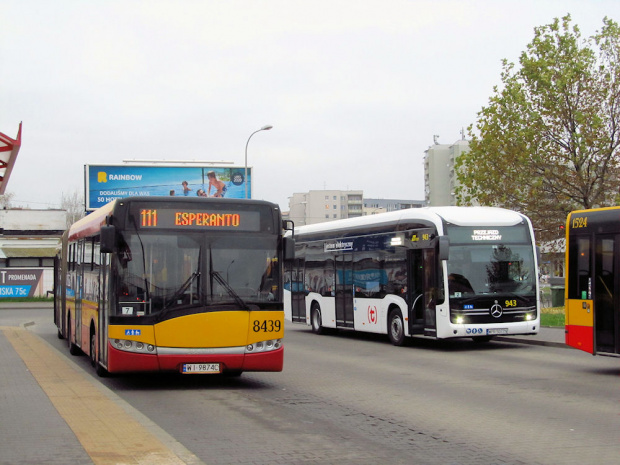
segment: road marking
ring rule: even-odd
[[[165,465],[191,465],[203,464],[200,460],[175,441],[168,437],[166,442],[172,442],[176,453],[158,437],[165,433],[151,431],[158,428],[145,417],[138,421],[134,411],[131,415],[127,410],[132,407],[122,407],[123,399],[114,400],[115,395],[104,386],[98,385],[66,361],[44,341],[30,331],[16,327],[0,327],[3,332],[54,406],[73,431],[77,438],[96,465]]]

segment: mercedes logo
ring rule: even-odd
[[[490,313],[494,318],[498,318],[502,316],[503,310],[501,306],[499,305],[497,301],[495,301],[495,303],[490,309]]]

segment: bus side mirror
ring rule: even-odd
[[[284,258],[285,262],[287,260],[293,260],[295,257],[295,240],[294,238],[289,236],[285,236],[283,239]]]
[[[449,258],[449,237],[447,236],[439,236],[438,239],[438,247],[439,259],[442,260],[448,260]]]
[[[282,228],[285,230],[290,231],[288,230],[293,231],[294,229],[294,222],[291,220],[282,220]]]
[[[111,253],[115,252],[116,242],[116,236],[115,227],[111,225],[101,226],[100,235],[100,249],[101,253]]]

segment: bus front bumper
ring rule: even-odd
[[[108,343],[108,372],[113,373],[148,372],[175,372],[182,373],[184,364],[220,364],[221,372],[232,371],[259,371],[278,372],[283,370],[283,347],[266,352],[249,353],[233,348],[227,353],[226,349],[219,349],[210,353],[195,353],[201,349],[175,349],[171,351],[162,350],[165,353],[150,354],[136,353],[120,350]]]

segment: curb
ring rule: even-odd
[[[9,310],[32,309],[54,309],[54,302],[0,302],[0,310]]]
[[[568,346],[564,343],[533,339],[527,339],[515,337],[496,336],[494,339],[496,341],[514,343],[543,346],[551,347],[568,349],[572,349],[572,347]]]

